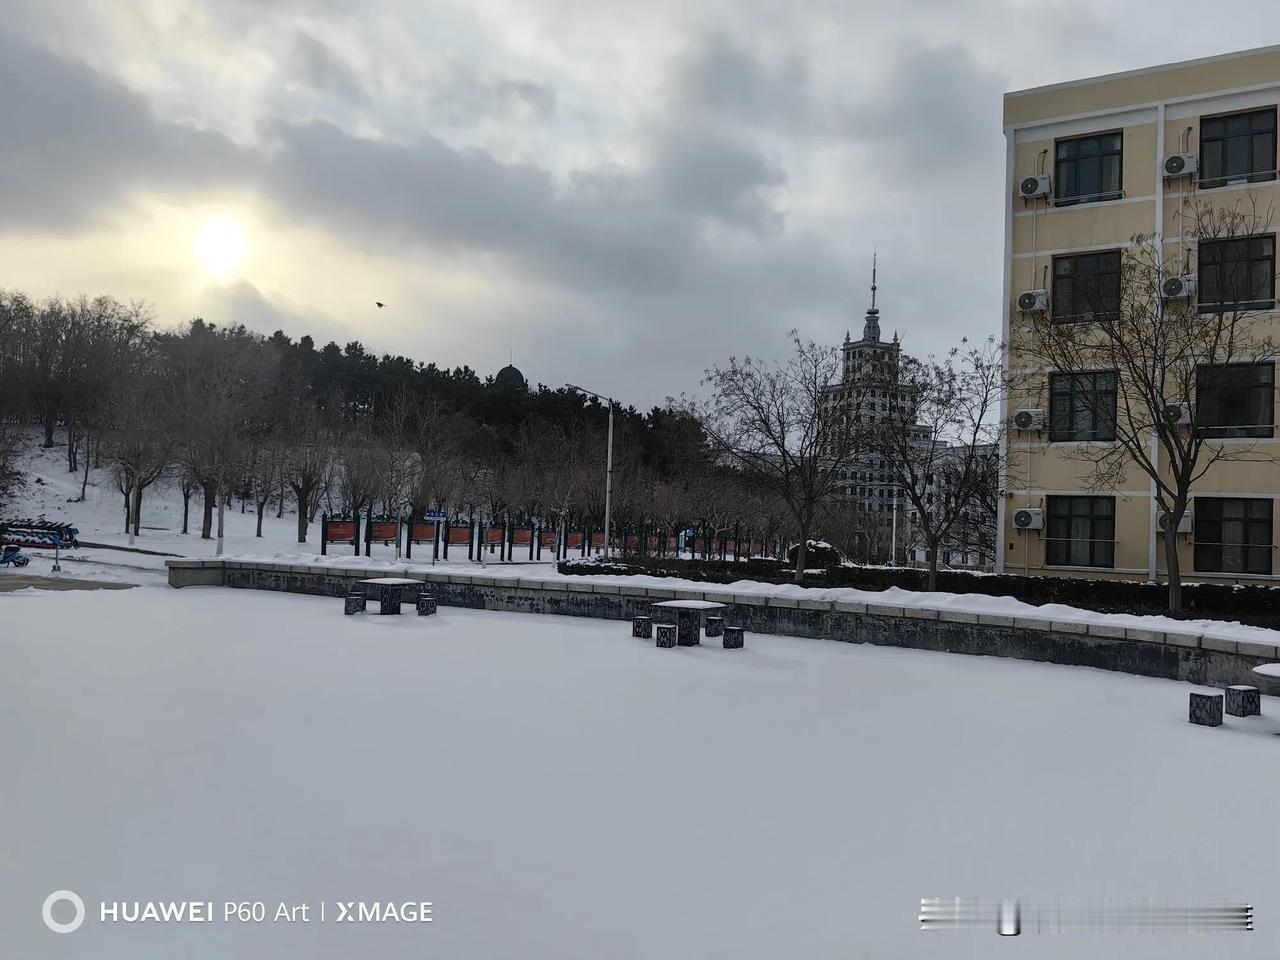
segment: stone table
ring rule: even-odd
[[[419,593],[426,585],[421,581],[407,578],[384,577],[359,580],[358,584],[362,587],[367,601],[378,600],[380,605],[378,613],[383,614],[399,615],[402,602],[415,602]]]
[[[670,600],[657,602],[652,605],[654,612],[654,623],[662,622],[660,614],[668,611],[675,615],[677,628],[677,641],[680,646],[699,646],[704,616],[711,612],[725,609],[726,605],[717,601],[692,600]]]

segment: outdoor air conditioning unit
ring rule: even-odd
[[[1196,278],[1193,274],[1175,277],[1171,277],[1165,280],[1162,285],[1162,293],[1165,299],[1187,299],[1195,297],[1196,287]]]
[[[1048,197],[1051,190],[1051,181],[1048,173],[1024,177],[1020,182],[1019,187],[1020,196],[1025,200],[1031,200],[1042,197]]]
[[[1048,295],[1046,290],[1042,289],[1024,291],[1018,296],[1017,303],[1018,309],[1022,312],[1034,312],[1043,313],[1048,309]]]
[[[1015,427],[1022,431],[1040,431],[1044,429],[1045,421],[1045,412],[1041,409],[1023,409],[1016,412],[1013,419]]]
[[[1164,177],[1171,179],[1193,175],[1198,172],[1198,158],[1195,153],[1169,155],[1164,162]]]
[[[1177,526],[1176,534],[1191,534],[1193,525],[1192,522],[1192,514],[1190,510],[1185,510]],[[1165,513],[1161,513],[1157,519],[1159,532],[1168,534],[1170,516]]]
[[[1190,425],[1193,411],[1190,403],[1184,402],[1165,405],[1164,413],[1167,420],[1171,425],[1180,426],[1185,426]]]
[[[1039,508],[1024,508],[1016,511],[1013,516],[1013,523],[1015,528],[1021,530],[1042,530],[1044,525],[1044,511]]]

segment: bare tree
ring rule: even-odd
[[[306,543],[309,521],[327,482],[334,456],[334,441],[332,432],[323,412],[310,405],[293,408],[285,427],[286,447],[281,465],[282,476],[294,497],[297,513],[297,543]]]
[[[819,509],[838,495],[841,477],[864,451],[862,429],[845,408],[830,403],[827,387],[836,380],[841,367],[835,350],[802,340],[792,331],[793,354],[787,361],[773,366],[753,357],[731,358],[726,367],[709,369],[703,383],[711,389],[711,397],[695,410],[702,427],[724,460],[776,494],[788,511],[799,536],[794,580],[801,582],[807,556],[807,546]]]
[[[1189,507],[1195,486],[1217,463],[1272,460],[1268,450],[1239,439],[1273,433],[1269,398],[1250,423],[1233,423],[1225,408],[1238,402],[1254,414],[1248,395],[1261,364],[1268,384],[1273,381],[1274,343],[1256,319],[1260,309],[1270,308],[1275,276],[1250,267],[1247,254],[1254,244],[1274,248],[1270,210],[1261,211],[1251,199],[1223,207],[1191,196],[1180,212],[1187,249],[1168,261],[1154,238],[1137,234],[1120,256],[1118,293],[1099,279],[1075,282],[1068,297],[1057,289],[1052,310],[1024,314],[1013,335],[1013,350],[1022,367],[1013,380],[1025,400],[1044,402],[1049,372],[1089,388],[1072,390],[1072,403],[1087,414],[1095,439],[1107,441],[1069,447],[1065,454],[1089,464],[1095,489],[1117,489],[1129,469],[1136,468],[1152,485],[1163,523],[1169,611],[1182,611],[1181,571],[1175,531]],[[1075,439],[1076,421],[1063,406],[1050,426],[1050,439]],[[1200,280],[1198,295],[1184,296],[1178,277],[1197,273],[1189,250],[1194,245]],[[1099,373],[1109,378],[1103,390],[1095,382]]]
[[[990,339],[977,347],[966,342],[943,359],[923,361],[897,352],[887,355],[872,374],[872,386],[888,394],[887,412],[874,423],[874,442],[894,480],[896,491],[911,505],[914,530],[926,550],[927,590],[935,590],[940,553],[955,527],[972,513],[984,490],[998,474],[995,463],[1001,426],[997,415],[1004,388],[1001,345]]]

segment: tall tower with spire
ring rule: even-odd
[[[873,265],[870,290],[870,304],[865,313],[862,335],[858,341],[851,340],[848,331],[842,347],[842,385],[851,385],[868,373],[872,364],[882,360],[891,353],[898,352],[897,338],[891,343],[881,341],[880,312],[877,306],[878,276],[878,254],[873,251]]]

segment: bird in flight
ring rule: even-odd
[[[377,301],[375,301],[376,306],[380,309],[384,307],[385,305],[384,303]]]

